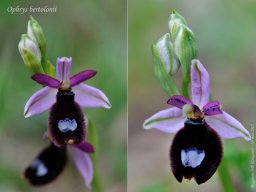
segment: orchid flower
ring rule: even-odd
[[[143,125],[145,129],[155,128],[168,133],[176,133],[171,146],[169,155],[170,157],[172,171],[176,179],[181,182],[183,178],[188,179],[195,178],[196,182],[199,184],[206,182],[215,172],[221,161],[223,154],[222,144],[219,136],[226,138],[231,138],[242,137],[247,140],[251,139],[250,134],[239,121],[227,113],[223,111],[220,104],[217,100],[209,102],[210,92],[210,85],[209,74],[199,60],[192,60],[191,71],[191,93],[192,101],[185,97],[180,95],[171,96],[167,102],[174,107],[161,111],[146,120]]]
[[[96,75],[96,71],[92,70],[85,70],[71,77],[70,78],[71,58],[64,58],[57,58],[56,71],[56,79],[45,74],[34,74],[32,77],[36,82],[45,86],[45,87],[33,94],[27,102],[25,106],[24,113],[25,117],[28,117],[42,113],[50,109],[48,135],[52,142],[57,146],[63,146],[67,144],[79,144],[84,141],[85,135],[86,122],[81,108],[99,107],[110,108],[111,106],[109,101],[105,94],[99,90],[88,85],[82,84],[82,82],[91,78]]]
[[[42,151],[32,162],[25,170],[23,174],[24,178],[28,180],[31,185],[38,186],[44,185],[49,183],[56,179],[60,175],[64,168],[66,164],[67,160],[66,147],[58,147],[51,143],[51,144]],[[93,164],[89,154],[90,153],[94,152],[94,148],[86,143],[83,143],[79,145],[71,145],[71,151],[74,162],[77,168],[84,180],[87,187],[91,189],[91,184],[93,177]]]
[[[168,100],[168,104],[172,105],[173,107],[163,110],[146,119],[143,125],[144,129],[150,129],[154,128],[164,132],[171,133],[175,133],[179,131],[184,125],[184,123],[187,118],[186,116],[183,116],[182,109],[186,104],[193,104],[199,107],[203,111],[205,120],[209,126],[210,126],[223,138],[233,138],[242,137],[246,140],[250,140],[251,138],[250,134],[244,126],[237,120],[229,114],[221,109],[222,108],[218,100],[209,102],[210,92],[210,78],[208,73],[204,67],[199,60],[192,60],[191,71],[191,100],[188,99],[182,96],[173,96]]]

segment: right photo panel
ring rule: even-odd
[[[256,30],[255,20],[256,16],[256,3],[252,1],[235,0],[215,1],[205,1],[201,0],[191,1],[144,0],[140,1],[129,0],[128,7],[128,163],[128,192],[178,192],[182,191],[199,192],[215,192],[256,191],[255,125],[256,93],[255,85],[256,59],[255,48],[256,40],[255,36]]]

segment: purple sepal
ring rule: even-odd
[[[84,71],[83,71],[75,75],[70,78],[71,86],[72,87],[77,85],[83,82],[84,81],[89,79],[96,75],[97,72],[94,70],[86,70]]]
[[[221,106],[219,102],[220,101],[215,100],[215,101],[210,102],[206,104],[203,108],[204,115],[209,116],[220,114],[222,114]]]
[[[207,71],[204,67],[199,60],[192,60],[191,69],[191,99],[194,104],[201,108],[202,107],[208,103],[210,94],[210,79],[209,75]]]
[[[35,74],[31,76],[32,79],[38,83],[43,85],[46,86],[53,88],[58,88],[60,84],[60,81],[49,76],[44,74]]]
[[[182,109],[184,105],[189,104],[193,104],[190,100],[185,97],[181,95],[177,95],[170,97],[168,101],[167,100],[167,104],[177,107],[181,109]]]
[[[39,114],[44,112],[51,108],[51,107],[56,101],[56,96],[57,92],[56,89],[51,88],[47,87],[45,87],[36,92],[30,97],[25,106],[24,110],[24,114],[26,118],[31,116]]]
[[[70,75],[71,67],[72,60],[71,56],[70,58],[65,57],[61,57],[57,59],[56,68],[56,75],[57,79],[61,81],[65,79],[68,79]]]
[[[93,164],[91,159],[89,155],[89,154],[86,153],[80,150],[75,147],[71,147],[72,152],[72,156],[74,160],[75,164],[77,168],[84,180],[86,185],[90,190],[91,187],[91,183],[93,179]]]
[[[95,151],[93,146],[89,143],[85,141],[82,142],[82,143],[75,145],[77,148],[84,152],[89,153],[94,153]]]

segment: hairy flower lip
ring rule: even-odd
[[[45,147],[39,154],[25,170],[22,176],[29,181],[31,185],[37,186],[41,186],[49,183],[55,180],[63,171],[66,165],[67,158],[66,151],[66,147],[62,147],[60,148],[52,144],[49,146]],[[87,187],[91,189],[91,184],[93,176],[93,164],[91,159],[89,155],[85,150],[81,149],[75,145],[74,145],[69,148],[71,152],[74,163],[84,180]],[[87,143],[85,147],[87,147],[90,151],[93,146]]]
[[[222,138],[234,138],[241,137],[248,141],[251,140],[251,136],[247,129],[237,120],[223,110],[220,104],[217,100],[209,102],[210,90],[210,78],[208,73],[204,67],[199,60],[192,60],[191,69],[191,101],[183,96],[173,96],[168,100],[168,104],[175,106],[168,109],[163,110],[155,114],[149,118],[144,121],[143,128],[148,129],[155,128],[168,133],[177,133],[183,126],[184,122],[186,118],[182,116],[182,107],[186,104],[191,104],[190,102],[199,107],[203,112],[205,116],[205,120],[209,126],[213,128]],[[180,100],[181,102],[177,101]]]

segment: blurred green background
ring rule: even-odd
[[[99,138],[99,148],[98,152],[99,171],[104,191],[118,192],[126,190],[127,160],[127,47],[127,8],[125,0],[93,1],[78,0],[74,1],[64,0],[59,1],[55,0],[36,1],[26,0],[2,0],[0,6],[0,112],[0,192],[37,192],[48,191],[77,192],[86,191],[83,180],[77,171],[71,159],[62,174],[52,183],[42,188],[33,188],[25,181],[21,179],[20,175],[24,168],[28,166],[36,156],[48,143],[43,137],[47,127],[48,113],[26,119],[23,115],[23,108],[28,98],[41,87],[30,79],[30,73],[25,67],[17,48],[21,35],[27,31],[27,24],[30,14],[38,21],[43,28],[47,43],[47,57],[54,65],[58,56],[70,56],[74,59],[71,75],[85,69],[94,69],[98,72],[97,76],[86,83],[102,90],[108,97],[112,105],[112,109],[85,109],[85,114],[94,122]],[[9,6],[14,7],[57,7],[57,13],[16,13],[12,14],[6,11]]]
[[[250,132],[254,129],[255,123],[256,96],[255,81],[256,66],[255,62],[256,58],[255,50],[256,40],[255,36],[256,32],[256,1],[250,0],[211,0],[207,1],[201,0],[139,0],[129,0],[128,15],[128,54],[129,66],[128,75],[129,105],[128,136],[129,140],[128,149],[129,156],[128,165],[129,169],[128,176],[128,189],[132,192],[159,192],[194,191],[198,192],[213,191],[223,191],[217,172],[208,182],[199,186],[193,181],[178,183],[171,172],[169,159],[168,155],[173,136],[156,130],[143,130],[142,125],[145,119],[157,112],[168,107],[166,103],[168,97],[163,90],[155,76],[152,62],[151,45],[157,42],[160,37],[168,32],[168,19],[172,9],[176,10],[187,19],[188,25],[195,34],[200,59],[211,75],[211,92],[214,99],[218,99],[225,110],[241,121]],[[252,189],[253,182],[256,178],[255,149],[255,143],[248,142],[240,138],[238,139],[224,140],[224,160],[227,164],[230,176],[225,176],[232,179],[231,185],[237,191],[256,191],[256,183]],[[181,71],[175,77],[176,82],[180,85]]]

